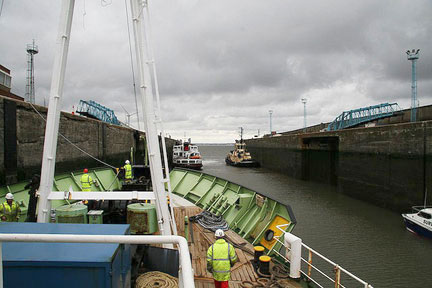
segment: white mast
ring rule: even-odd
[[[163,157],[165,174],[167,178],[167,189],[169,198],[172,199],[172,191],[170,183],[169,175],[169,171],[166,147],[165,140],[165,134],[162,120],[161,116],[160,99],[156,69],[154,51],[153,53],[152,36],[152,31],[150,15],[150,5],[149,1],[145,1],[146,3],[146,22],[144,27],[146,28],[147,47],[148,57],[151,59],[147,62],[150,65],[154,83],[155,90],[157,112],[156,115],[156,125],[159,124],[160,130]],[[171,223],[171,228],[174,234],[177,235],[177,229],[174,217],[170,217]],[[171,215],[174,215],[173,205],[171,205]]]
[[[67,58],[75,0],[63,0],[62,4],[59,28],[55,58],[51,85],[50,96],[46,126],[41,173],[40,193],[37,222],[49,222],[51,204],[47,199],[52,188],[55,170],[56,153],[58,134],[60,116],[61,98],[63,94],[63,90],[64,80]]]
[[[163,174],[157,127],[158,118],[156,116],[153,100],[154,97],[150,75],[151,75],[151,69],[148,57],[149,51],[146,51],[144,41],[146,35],[144,27],[145,23],[143,19],[146,13],[143,13],[144,4],[143,0],[131,0],[134,36],[136,52],[140,78],[140,88],[143,106],[143,110],[145,115],[144,120],[148,150],[150,158],[150,165],[153,188],[156,200],[159,224],[159,228],[162,235],[171,235],[170,222],[171,222],[167,202],[165,188],[165,183],[169,183],[169,178],[164,178]],[[58,44],[54,66],[45,136],[44,152],[43,156],[42,165],[39,206],[38,211],[38,222],[49,222],[49,215],[51,204],[48,200],[52,187],[54,177],[57,141],[60,116],[60,111],[61,97],[63,93],[63,87],[66,64],[75,0],[63,0],[62,5],[58,39]]]
[[[140,89],[144,114],[144,121],[149,159],[153,189],[156,199],[160,230],[162,235],[171,235],[170,222],[170,216],[167,203],[165,188],[165,183],[169,181],[169,178],[164,179],[163,174],[157,127],[158,118],[156,116],[153,99],[154,98],[151,80],[150,76],[151,74],[150,60],[148,56],[149,51],[145,50],[144,39],[148,42],[149,38],[144,26],[145,22],[144,17],[146,13],[143,13],[144,5],[144,0],[131,0],[133,28],[134,33],[136,56],[139,69]]]

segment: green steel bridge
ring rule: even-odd
[[[342,113],[332,122],[328,125],[327,131],[334,131],[346,128],[354,127],[354,126],[374,120],[383,118],[391,116],[396,112],[401,110],[397,103],[383,103],[382,104],[346,111]]]

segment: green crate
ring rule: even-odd
[[[87,214],[88,216],[89,224],[103,224],[103,210],[90,210]]]

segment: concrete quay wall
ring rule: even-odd
[[[59,127],[59,131],[68,141],[59,135],[57,146],[56,165],[56,173],[68,171],[80,170],[85,167],[98,167],[103,165],[78,149],[74,145],[96,158],[116,167],[123,166],[125,159],[130,159],[131,146],[137,151],[135,155],[137,163],[143,163],[145,145],[143,139],[145,134],[136,130],[106,123],[96,120],[68,113],[62,112]],[[28,103],[11,99],[0,97],[0,184],[13,183],[31,178],[34,173],[40,173],[42,159],[45,129],[45,122],[40,115],[46,118],[48,108],[37,105],[33,105],[41,115]],[[176,141],[166,138],[166,144],[169,156],[172,155],[172,147]]]
[[[352,129],[330,132],[322,132],[298,134],[246,140],[247,146],[253,157],[260,161],[262,166],[288,175],[296,178],[336,185],[338,192],[384,207],[400,212],[409,210],[411,206],[424,204],[425,189],[430,190],[427,194],[427,203],[432,203],[432,166],[432,120],[413,123],[404,123],[391,125]]]

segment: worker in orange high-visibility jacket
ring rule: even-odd
[[[225,236],[223,230],[219,229],[215,231],[216,242],[208,248],[207,255],[207,270],[213,274],[214,282],[216,288],[228,288],[230,279],[231,267],[237,262],[237,258],[235,250],[233,246],[225,241],[223,238]]]

